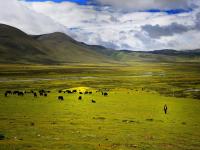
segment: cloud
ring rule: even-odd
[[[115,8],[125,10],[129,9],[130,10],[140,10],[157,9],[167,10],[172,9],[188,9],[192,7],[196,6],[193,0],[134,0],[136,1],[130,0],[93,0],[93,2],[98,4],[105,5],[109,5]]]
[[[200,30],[200,22],[199,17],[200,19],[200,13],[197,13],[195,18],[194,23],[193,25],[181,24],[174,22],[168,25],[163,26],[157,25],[159,24],[155,25],[148,25],[150,24],[142,26],[142,30],[148,33],[150,37],[155,38],[159,38],[163,36],[171,36],[175,34],[179,34],[187,32],[193,30]]]
[[[125,13],[121,11],[117,11],[110,7],[106,6],[80,5],[73,3],[65,2],[61,3],[45,2],[39,3],[25,3],[27,7],[47,16],[51,17],[51,19],[67,27],[69,29],[65,32],[70,35],[74,38],[79,41],[85,42],[88,44],[102,45],[110,48],[119,49],[142,50],[149,50],[169,48],[178,49],[183,49],[187,47],[194,48],[198,48],[197,40],[196,36],[187,34],[195,34],[192,32],[188,32],[196,28],[198,20],[197,17],[198,12],[199,11],[195,10],[191,12],[178,14],[170,15],[161,12],[157,13],[145,12],[130,11]],[[184,45],[181,40],[185,42],[188,36],[194,40],[192,46]],[[185,37],[181,37],[183,34]]]
[[[148,32],[149,36],[153,38],[160,38],[162,36],[171,36],[175,34],[180,34],[184,32],[186,32],[192,29],[190,28],[192,27],[185,26],[180,24],[174,23],[171,24],[167,26],[166,26],[154,25],[156,26],[148,25],[142,26],[142,29],[147,32]]]
[[[12,0],[6,3],[15,3],[15,5],[12,4],[12,8],[16,8],[10,12],[10,16],[9,18],[8,5],[5,10],[0,9],[0,22],[5,21],[9,24],[20,28],[29,33],[36,33],[40,34],[44,33],[53,32],[57,30],[67,33],[75,39],[79,41],[94,45],[102,45],[111,48],[118,49],[141,50],[150,50],[170,48],[173,49],[183,49],[187,48],[194,49],[200,47],[199,41],[200,35],[200,20],[199,22],[200,13],[199,9],[194,9],[193,11],[170,15],[163,12],[154,13],[142,11],[119,11],[114,8],[109,6],[89,5],[80,5],[76,3],[67,2],[57,3],[48,1],[46,2],[24,2],[26,1],[19,2]],[[186,0],[180,5],[186,8]],[[160,6],[167,8],[163,4]],[[200,5],[197,2],[196,7]],[[133,4],[139,3],[138,1]],[[146,6],[140,8],[146,8]]]
[[[35,34],[48,33],[58,31],[63,31],[65,30],[64,26],[57,23],[48,17],[39,13],[37,13],[33,10],[29,9],[17,0],[10,0],[8,1],[1,1],[0,10],[0,23],[8,24],[9,25],[14,26],[30,34]]]

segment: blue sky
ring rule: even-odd
[[[148,9],[143,11],[154,13],[164,12],[171,15],[176,14],[182,13],[189,12],[193,10],[192,8],[182,9],[184,8],[171,9],[163,10],[158,8],[156,9]],[[82,5],[86,5],[90,3],[87,3],[93,1],[94,3],[94,0],[27,0],[25,1],[32,2],[41,2],[50,1],[58,3],[63,2],[72,2]]]
[[[170,15],[176,14],[185,13],[193,11],[193,9],[191,8],[189,9],[170,9],[166,10],[154,9],[147,10],[147,12],[157,13],[162,12],[164,12]]]

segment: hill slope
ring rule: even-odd
[[[116,61],[125,62],[133,62],[137,61],[152,62],[200,62],[200,50],[196,49],[198,50],[186,50],[182,51],[172,50],[164,50],[146,51],[127,51],[129,50],[114,51],[112,54],[112,58],[116,60]]]
[[[13,27],[4,24],[0,24],[0,52],[1,56],[0,63],[42,63],[46,64],[57,63],[67,63],[71,62],[75,63],[108,63],[113,60],[106,55],[97,52],[93,50],[87,46],[74,40],[65,34],[63,33],[55,33],[43,35],[33,36],[27,34]]]
[[[45,62],[49,63],[53,63],[54,61],[49,58],[43,50],[46,48],[42,45],[36,40],[30,36],[19,30],[10,26],[0,24],[0,51],[1,57],[0,62],[3,63],[23,63],[30,62],[35,63],[33,62],[41,63]]]
[[[49,56],[60,62],[65,62],[84,63],[99,63],[99,62],[103,63],[107,63],[111,62],[112,59],[108,57],[108,56],[96,51],[94,51],[92,47],[88,47],[84,44],[76,41],[74,40],[70,37],[63,33],[54,33],[50,34],[42,35],[35,38],[46,47],[46,53],[48,53],[48,57]]]

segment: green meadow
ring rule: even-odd
[[[136,62],[124,64],[97,64],[93,65],[83,64],[71,64],[50,66],[36,65],[0,65],[0,150],[97,150],[154,150],[200,150],[200,78],[199,73],[200,63],[187,63],[183,62],[175,63],[155,63]],[[40,89],[51,90],[47,97],[41,96],[34,98],[32,92],[23,96],[12,95],[4,96],[5,91],[10,90],[28,91],[33,90],[38,93]],[[71,94],[57,92],[60,90],[64,91],[67,90],[76,90],[79,92]],[[167,115],[164,113],[163,108],[166,103],[168,107]],[[89,90],[93,94],[78,94]],[[109,96],[103,96],[101,91],[107,91]],[[57,96],[63,96],[65,101],[59,101]],[[78,96],[82,96],[82,100],[78,100]],[[96,102],[92,104],[92,99]]]

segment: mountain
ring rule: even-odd
[[[200,50],[185,50],[181,51],[165,49],[164,50],[146,51],[133,51],[123,50],[116,52],[113,53],[112,58],[115,58],[115,60],[130,62],[138,61],[155,62],[200,62]]]
[[[43,50],[46,48],[42,45],[42,44],[30,36],[19,30],[13,27],[2,24],[0,24],[0,53],[1,57],[0,62],[3,63],[23,63],[30,62],[35,63],[33,62],[41,63],[45,62],[50,63],[54,63],[54,61],[49,58],[48,55],[47,56]]]
[[[94,45],[88,45],[84,43],[76,41],[67,35],[66,34],[57,32],[55,33],[40,35],[28,35],[22,31],[13,27],[4,24],[0,24],[0,57],[1,55],[0,63],[13,63],[36,64],[46,64],[81,63],[125,63],[138,61],[155,62],[166,62],[185,61],[189,61],[200,62],[200,49],[179,51],[167,49],[162,50],[148,51],[137,51],[121,50],[119,51],[111,49],[106,48],[102,46]]]
[[[10,26],[2,24],[0,24],[0,54],[1,56],[0,63],[40,63],[44,64],[67,63],[110,63],[114,60],[108,56],[94,50],[93,51],[93,46],[89,46],[83,43],[75,41],[70,37],[63,33],[56,33],[41,35],[34,36],[28,35],[20,30]]]
[[[185,50],[179,51],[171,49],[165,49],[161,50],[157,50],[148,52],[154,54],[159,54],[171,56],[188,56],[186,57],[200,56],[200,49],[190,50]]]
[[[96,63],[100,62],[103,63],[107,63],[111,62],[112,59],[108,57],[108,56],[94,50],[93,51],[93,46],[87,46],[87,45],[80,42],[75,41],[75,40],[63,33],[60,33],[56,32],[58,33],[54,33],[38,36],[36,37],[37,41],[38,41],[47,48],[45,52],[49,54],[47,55],[54,59],[64,63],[66,62],[75,63]]]

